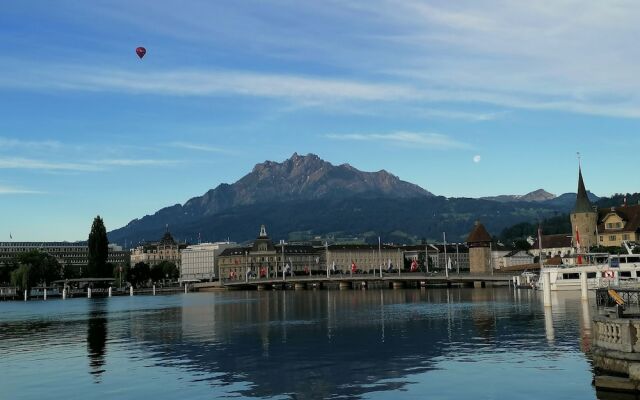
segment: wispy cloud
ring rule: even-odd
[[[73,66],[51,65],[46,69],[34,69],[24,64],[17,73],[14,65],[12,75],[19,74],[22,79],[18,80],[13,77],[0,78],[0,86],[52,90],[108,91],[135,94],[154,94],[180,96],[205,96],[232,95],[296,100],[306,102],[315,102],[347,100],[368,101],[399,100],[417,98],[420,94],[408,86],[389,83],[375,83],[353,80],[289,74],[274,74],[246,71],[200,70],[184,70],[148,71],[143,74],[123,70],[86,66]]]
[[[52,140],[43,140],[39,141],[29,140],[24,140],[13,138],[4,137],[0,137],[0,150],[4,149],[13,148],[40,149],[57,149],[62,147],[62,144],[60,142]]]
[[[446,135],[434,133],[427,133],[405,132],[400,131],[389,133],[369,133],[363,134],[359,133],[347,134],[328,134],[324,137],[335,140],[359,141],[383,142],[401,146],[416,146],[424,148],[443,149],[459,149],[470,148],[469,144],[458,141]]]
[[[435,118],[454,119],[474,122],[491,121],[502,117],[508,113],[506,111],[494,112],[471,112],[437,109],[427,109],[416,112],[417,114],[426,118]]]
[[[98,171],[102,169],[99,166],[86,163],[77,163],[50,161],[16,157],[11,157],[9,158],[0,158],[0,169],[23,169],[32,170],[55,171],[72,171],[83,172]]]
[[[104,171],[112,167],[158,166],[172,166],[182,162],[178,160],[152,159],[126,159],[120,158],[75,162],[64,162],[16,157],[9,158],[0,158],[0,169],[33,170],[56,172],[91,172]]]
[[[100,160],[92,161],[92,163],[96,165],[109,166],[120,166],[124,167],[129,166],[166,166],[178,164],[182,161],[176,160],[152,159],[102,159]]]
[[[234,153],[231,150],[199,143],[181,142],[172,142],[167,145],[172,147],[185,149],[206,152],[215,153],[230,154]]]
[[[45,192],[35,190],[27,189],[16,187],[1,185],[0,186],[0,195],[4,195],[25,194],[44,194]]]
[[[489,104],[504,108],[549,110],[605,116],[640,118],[640,78],[637,72],[640,56],[637,50],[639,3],[625,0],[613,2],[583,2],[578,9],[574,0],[535,2],[505,2],[501,0],[442,2],[375,0],[363,2],[329,0],[321,4],[293,2],[253,2],[249,8],[245,3],[185,5],[178,10],[167,3],[153,1],[153,12],[142,19],[135,17],[149,8],[149,2],[113,2],[101,6],[78,4],[65,5],[49,11],[63,14],[80,13],[82,21],[101,21],[111,36],[135,30],[181,42],[179,48],[163,47],[162,70],[156,67],[161,64],[144,63],[144,71],[116,65],[110,55],[94,54],[94,59],[77,57],[78,64],[47,63],[47,68],[41,68],[42,59],[18,60],[0,59],[0,87],[19,87],[37,90],[75,90],[175,96],[250,96],[315,106],[335,105],[333,109],[347,109],[345,102],[394,102],[423,109],[436,102],[457,108],[449,113],[431,111],[431,117],[479,121],[491,120],[495,115],[465,116],[468,104]],[[206,49],[209,54],[233,54],[241,67],[237,70],[208,66],[206,57],[184,58],[201,63],[188,70],[178,52]],[[211,17],[196,21],[193,17],[194,12]],[[296,29],[301,20],[308,29]],[[97,56],[101,61],[89,65]],[[261,64],[269,71],[257,70]]]

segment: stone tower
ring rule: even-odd
[[[475,226],[467,238],[467,242],[469,249],[469,254],[470,274],[491,274],[491,253],[490,244],[492,239],[483,224],[476,220]]]
[[[589,200],[582,176],[581,168],[579,168],[579,173],[578,188],[575,206],[570,216],[571,220],[573,240],[574,246],[578,247],[578,235],[579,237],[580,253],[588,252],[591,247],[597,246],[597,214]]]

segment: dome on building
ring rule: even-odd
[[[175,246],[176,244],[176,242],[172,236],[169,231],[166,231],[159,244],[162,246]]]

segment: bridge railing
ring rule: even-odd
[[[381,278],[379,272],[373,273],[340,273],[330,274],[327,278],[327,274],[298,274],[294,275],[288,274],[283,277],[281,273],[277,276],[261,277],[253,275],[239,276],[232,278],[227,277],[220,280],[222,285],[241,284],[258,284],[262,282],[266,283],[294,281],[330,281],[353,280],[391,280],[395,278],[403,279],[416,280],[423,279],[427,280],[432,279],[444,280],[448,278],[449,280],[477,278],[481,280],[493,279],[494,280],[510,280],[513,274],[502,274],[498,273],[494,275],[484,274],[486,275],[471,274],[467,272],[458,274],[454,273],[447,274],[443,271],[426,273],[421,271],[415,272],[386,272],[384,270]]]
[[[640,320],[636,319],[620,318],[596,317],[594,319],[593,346],[604,349],[618,351],[628,353],[636,353],[640,352],[640,338],[638,334],[640,331]]]

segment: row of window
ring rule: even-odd
[[[622,224],[621,222],[617,222],[615,223],[606,223],[606,229],[618,229],[622,228]]]
[[[614,242],[612,241],[617,241],[618,236],[616,235],[609,235],[608,238],[609,241]],[[628,234],[622,234],[622,239],[620,240],[626,241],[630,240],[630,235]],[[604,242],[604,236],[602,235],[601,234],[599,238],[601,242]]]

